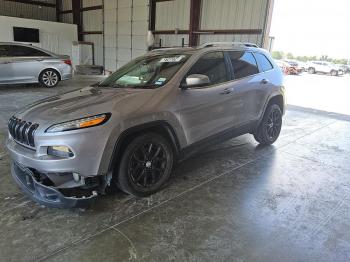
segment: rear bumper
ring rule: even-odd
[[[13,162],[11,168],[11,173],[14,180],[19,187],[33,200],[37,202],[46,206],[58,208],[89,208],[96,198],[97,194],[86,197],[76,198],[78,197],[69,197],[64,195],[57,189],[53,187],[45,185],[42,183],[37,181],[32,171],[26,168],[15,162]]]
[[[71,73],[67,73],[69,74],[63,74],[61,75],[61,79],[62,81],[72,79],[73,78],[73,74]]]

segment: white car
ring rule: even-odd
[[[307,71],[311,74],[320,73],[329,74],[333,76],[337,76],[343,72],[339,70],[339,67],[332,63],[324,61],[309,61],[307,64]]]

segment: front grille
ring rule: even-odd
[[[8,124],[8,128],[10,133],[14,140],[15,140],[20,143],[33,147],[35,147],[34,136],[35,131],[36,131],[39,125],[39,124],[24,121],[13,116],[9,121]]]

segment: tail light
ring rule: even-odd
[[[63,60],[64,63],[71,66],[72,64],[71,60],[69,59],[65,59],[67,60]]]

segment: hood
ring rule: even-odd
[[[26,121],[41,124],[52,124],[94,115],[111,112],[115,104],[125,99],[145,91],[141,89],[127,89],[119,88],[121,89],[103,88],[88,87],[82,89],[47,98],[39,101],[29,106],[16,114],[17,117]]]

